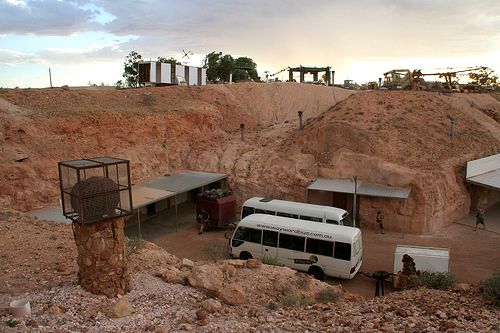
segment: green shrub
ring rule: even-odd
[[[145,245],[145,240],[139,237],[132,237],[126,239],[125,253],[127,258],[132,254],[138,251],[144,247]]]
[[[267,309],[272,310],[274,310],[278,308],[278,304],[271,300],[272,301],[269,301],[266,305]]]
[[[485,301],[496,306],[500,306],[500,270],[494,273],[492,278],[483,281],[482,280],[480,284],[483,289],[483,297]]]
[[[454,279],[451,274],[452,273],[446,272],[431,272],[423,271],[417,278],[416,284],[419,286],[424,286],[428,288],[435,289],[446,289],[451,287],[454,283]]]
[[[214,241],[209,243],[205,245],[204,245],[203,249],[211,259],[215,261],[216,260],[222,259],[227,257],[226,248],[226,244],[225,240],[216,240]]]
[[[16,327],[19,323],[20,322],[14,319],[11,319],[7,321],[6,324],[7,327],[12,328]]]
[[[318,301],[322,302],[323,303],[328,303],[335,302],[340,298],[340,294],[335,292],[335,291],[329,289],[325,289],[321,291],[320,291],[318,295]]]
[[[303,295],[300,295],[292,293],[287,293],[283,299],[282,301],[284,306],[289,307],[290,307],[298,305],[304,306],[309,304],[310,303],[308,299]]]
[[[277,256],[263,255],[261,259],[261,262],[264,264],[275,266],[279,265],[278,264],[278,260]]]

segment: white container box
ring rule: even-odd
[[[404,254],[406,254],[413,258],[416,270],[432,272],[449,272],[449,249],[447,248],[424,247],[408,245],[397,245],[395,251],[394,258],[393,273],[396,274],[403,269],[403,264],[402,259]]]

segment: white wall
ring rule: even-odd
[[[154,61],[150,62],[150,82],[155,83],[156,83],[156,62],[152,62]]]
[[[185,76],[185,66],[181,65],[176,65],[176,77],[180,79],[178,80],[181,81],[181,76],[183,81],[186,81]],[[175,82],[178,84],[181,82]]]
[[[170,84],[171,82],[171,64],[169,63],[162,63],[161,66],[161,79],[160,83]]]
[[[189,69],[189,85],[198,85],[198,69],[199,68],[190,66]]]
[[[202,68],[201,83],[201,85],[205,85],[207,84],[206,69],[207,68]]]

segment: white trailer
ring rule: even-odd
[[[206,68],[202,68],[180,65],[173,65],[169,63],[162,63],[155,61],[143,61],[139,63],[139,83],[149,86],[174,85],[206,85]]]
[[[449,272],[449,249],[447,248],[424,247],[408,245],[397,245],[395,251],[394,258],[393,273],[396,274],[403,269],[403,255],[406,254],[413,258],[416,270],[432,272]]]

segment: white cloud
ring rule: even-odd
[[[71,65],[78,66],[85,63],[112,62],[119,62],[125,57],[126,53],[122,51],[113,44],[111,44],[103,47],[95,45],[85,49],[75,48],[66,48],[62,49],[54,48],[50,48],[34,53],[26,53],[3,49],[0,49],[0,65],[13,66],[23,64],[44,64],[67,65]]]
[[[101,14],[98,11],[80,8],[74,3],[66,1],[48,0],[43,1],[12,1],[0,3],[0,33],[21,34],[50,35],[69,35],[75,32],[102,29],[100,24],[94,21],[94,17]]]

